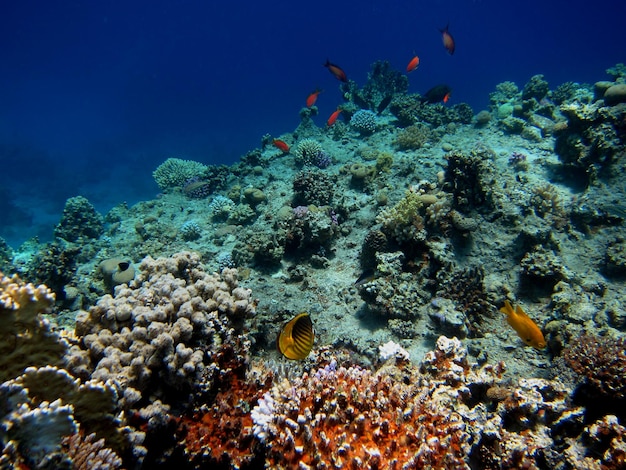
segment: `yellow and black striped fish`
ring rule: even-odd
[[[312,322],[308,313],[300,313],[284,325],[277,339],[277,348],[286,358],[296,360],[301,360],[306,358],[310,352],[314,344],[315,334]]]

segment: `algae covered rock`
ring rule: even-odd
[[[103,218],[85,197],[81,196],[77,196],[67,200],[64,208],[62,217],[54,232],[55,236],[59,237],[71,242],[75,242],[80,238],[95,239],[100,237],[104,230]]]
[[[626,84],[622,83],[620,84],[616,84],[611,86],[605,91],[604,95],[604,99],[605,103],[612,106],[617,104],[626,102]]]

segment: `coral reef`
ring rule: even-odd
[[[90,239],[97,238],[104,232],[103,219],[87,199],[81,196],[76,196],[67,200],[64,208],[62,217],[59,223],[55,228],[54,232],[55,236],[70,242],[75,242],[82,238]]]

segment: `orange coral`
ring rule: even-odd
[[[468,454],[470,437],[460,416],[449,408],[441,408],[432,400],[428,389],[419,386],[419,380],[398,381],[384,370],[374,373],[356,366],[348,368],[328,366],[311,375],[305,374],[297,383],[285,387],[276,401],[275,418],[266,441],[268,452],[266,464],[272,468],[425,468],[467,468],[463,457]]]

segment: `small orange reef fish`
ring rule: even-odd
[[[449,22],[444,29],[439,29],[442,34],[442,38],[443,44],[445,48],[450,55],[453,55],[455,51],[455,41],[451,34],[449,32]]]
[[[274,139],[272,143],[272,144],[280,150],[285,153],[289,153],[290,149],[289,145],[285,142],[279,139]]]
[[[327,126],[329,127],[334,125],[339,116],[339,115],[342,111],[341,109],[337,109],[337,110],[333,112],[327,121]]]
[[[295,317],[284,325],[277,339],[277,348],[286,358],[296,360],[303,360],[308,356],[313,346],[315,337],[313,325],[308,313],[301,313]]]
[[[309,95],[306,100],[306,106],[310,108],[311,107],[316,103],[318,96],[323,90],[317,89]]]
[[[504,306],[499,311],[507,315],[507,321],[527,345],[532,346],[537,349],[542,349],[546,347],[546,342],[541,331],[534,321],[528,317],[528,316],[520,306],[516,305],[514,309],[508,300],[505,300]]]
[[[346,73],[338,66],[334,64],[333,64],[327,59],[326,63],[324,64],[335,77],[336,78],[342,82],[346,82],[348,81]]]
[[[406,68],[406,72],[409,73],[415,70],[419,67],[420,61],[419,56],[415,55],[408,64]]]

